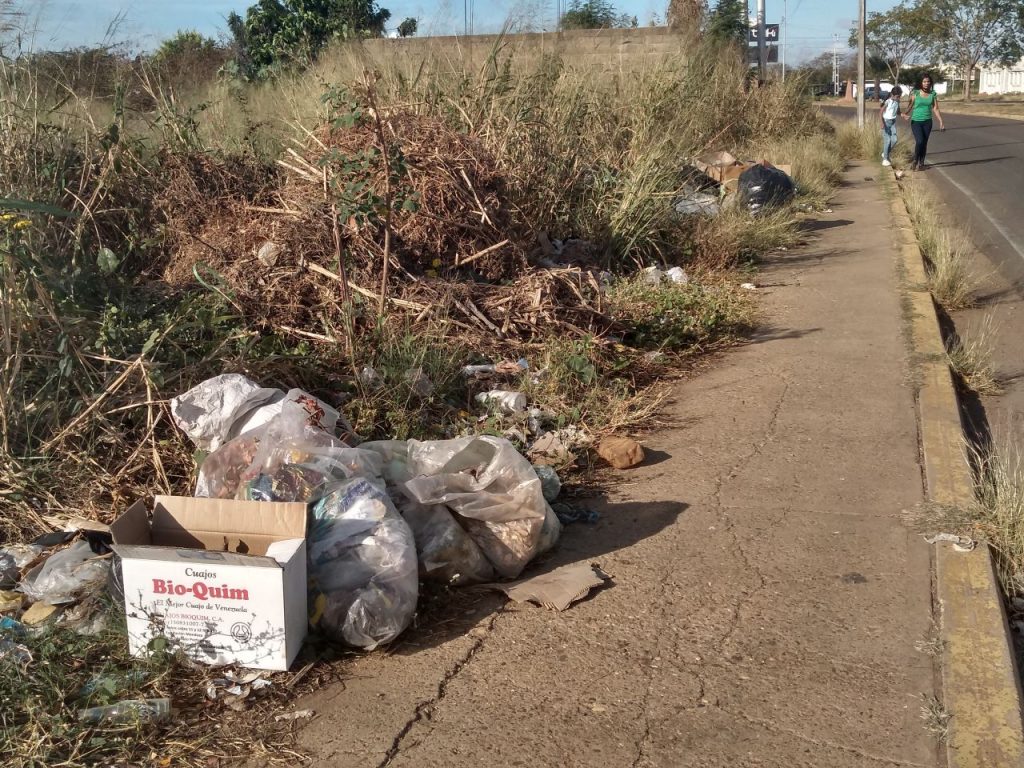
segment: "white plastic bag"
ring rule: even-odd
[[[409,441],[408,448],[410,479],[399,487],[411,499],[427,506],[442,504],[460,517],[458,521],[481,550],[499,575],[506,578],[516,578],[529,561],[541,551],[542,537],[548,506],[544,499],[540,480],[529,462],[506,440],[488,435],[444,441],[423,442]],[[551,537],[551,524],[543,544],[551,545],[558,532]]]
[[[293,389],[286,393],[278,389],[260,387],[257,383],[240,374],[222,374],[205,381],[171,401],[172,415],[177,426],[184,431],[201,450],[214,451],[232,439],[265,426],[280,413],[286,403],[296,403],[304,409],[311,425],[333,434],[340,420],[346,432],[352,431],[338,411],[309,393],[299,389]]]
[[[30,573],[18,588],[35,602],[42,602],[53,605],[71,602],[88,593],[102,589],[106,582],[110,571],[110,560],[98,558],[86,540],[80,540],[73,545],[50,556],[34,573]]]
[[[369,650],[394,639],[409,625],[415,613],[418,596],[417,555],[412,531],[395,509],[385,491],[363,478],[357,478],[336,486],[313,506],[307,541],[310,593],[309,598],[311,625],[346,644]]]

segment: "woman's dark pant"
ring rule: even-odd
[[[915,150],[912,162],[912,165],[924,164],[927,152],[928,141],[932,131],[933,123],[931,119],[924,121],[911,121],[911,127],[915,140]]]

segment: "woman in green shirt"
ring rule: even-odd
[[[911,129],[915,139],[915,150],[911,166],[912,170],[924,170],[927,151],[928,141],[933,127],[932,114],[938,119],[941,132],[945,130],[943,119],[939,109],[937,94],[933,91],[933,82],[930,75],[924,75],[918,87],[912,91],[909,108],[903,117],[911,122]]]

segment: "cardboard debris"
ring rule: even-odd
[[[160,496],[155,499],[152,520],[148,518],[145,502],[138,501],[112,524],[113,549],[121,558],[130,652],[143,656],[154,637],[163,637],[196,660],[211,664],[235,663],[259,669],[287,670],[300,649],[307,630],[306,505]]]
[[[611,578],[597,567],[586,563],[559,567],[547,573],[526,579],[508,583],[496,583],[484,585],[488,588],[503,592],[515,602],[532,602],[552,610],[564,611],[573,603],[585,598],[593,588],[602,586]]]
[[[744,172],[759,163],[741,161],[728,152],[724,151],[707,153],[693,160],[693,166],[722,186],[727,195],[737,191],[740,177]],[[773,165],[765,161],[760,161],[764,166],[778,168],[792,178],[792,165]]]
[[[52,618],[62,607],[39,602],[30,606],[21,617],[22,624],[34,626],[38,625]]]

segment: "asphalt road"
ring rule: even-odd
[[[946,133],[934,132],[929,145],[928,163],[932,166],[926,172],[955,218],[951,223],[957,226],[967,225],[977,248],[987,254],[1020,295],[1024,295],[1024,122],[989,117],[945,114]],[[900,142],[913,143],[908,123],[900,121]],[[849,109],[828,109],[831,114],[841,117],[853,115]]]

